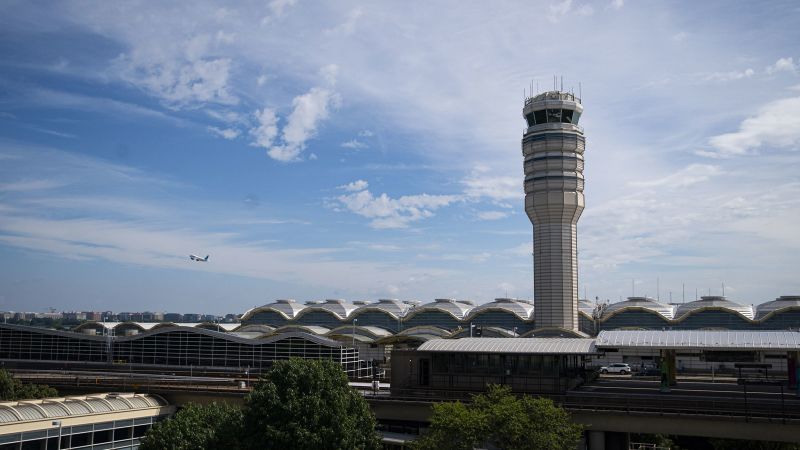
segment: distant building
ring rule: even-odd
[[[200,314],[190,313],[184,313],[183,316],[183,321],[192,323],[193,322],[200,322],[201,320],[201,316]]]
[[[85,320],[102,321],[103,317],[103,313],[96,311],[87,311],[89,312],[84,312],[85,316]]]
[[[63,312],[62,315],[64,320],[75,321],[82,321],[87,320],[87,317],[85,313],[81,312],[78,312],[72,311],[70,312]]]
[[[164,321],[176,323],[179,323],[184,321],[184,315],[180,313],[165,313],[164,316]]]

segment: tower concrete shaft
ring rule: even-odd
[[[577,125],[583,110],[580,99],[569,92],[551,91],[526,99],[523,114],[528,126],[522,138],[522,152],[524,157],[525,187],[525,210],[533,225],[534,281],[534,316],[536,329],[557,328],[578,332],[578,293],[577,222],[584,208],[584,179],[583,175],[585,140],[582,128]]]

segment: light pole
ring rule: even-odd
[[[473,330],[475,327],[476,326],[472,323],[470,323],[470,338],[474,337],[473,336]]]
[[[352,341],[352,347],[355,351],[356,350],[355,343],[355,339],[356,327],[357,319],[353,319]],[[360,376],[359,375],[358,371],[359,369],[358,365],[359,367],[358,359],[356,359],[355,364],[356,362],[355,373],[356,377]]]
[[[353,319],[353,326],[352,345],[355,350],[355,336],[356,330],[355,332],[356,326],[356,324],[358,319]]]

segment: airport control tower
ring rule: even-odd
[[[583,109],[580,98],[571,93],[553,90],[525,99],[523,114],[528,126],[522,139],[525,179],[525,209],[533,225],[534,267],[534,311],[535,327],[539,329],[564,330],[578,333],[578,279],[576,230],[578,220],[584,208],[584,179],[583,175],[585,140],[582,128],[577,125]]]

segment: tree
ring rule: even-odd
[[[434,404],[429,432],[421,437],[415,445],[418,450],[471,450],[476,447],[483,446],[508,450],[571,450],[576,448],[582,434],[582,427],[571,422],[568,413],[548,399],[528,396],[518,397],[512,394],[509,386],[489,386],[487,393],[474,396],[471,405],[457,402]]]
[[[13,377],[13,375],[4,369],[0,369],[0,401],[4,401],[28,399],[38,399],[58,396],[57,390],[46,385],[30,384],[25,384]]]
[[[229,448],[233,449],[240,448],[239,439],[241,435],[242,417],[241,408],[225,403],[214,403],[206,405],[200,405],[189,403],[182,408],[175,416],[162,422],[155,424],[144,436],[139,447],[142,450],[196,450]]]
[[[277,362],[260,380],[246,400],[244,411],[244,448],[255,449],[377,449],[381,445],[375,430],[375,418],[363,397],[348,385],[348,380],[339,364],[326,360],[306,360],[294,358],[286,361]]]

